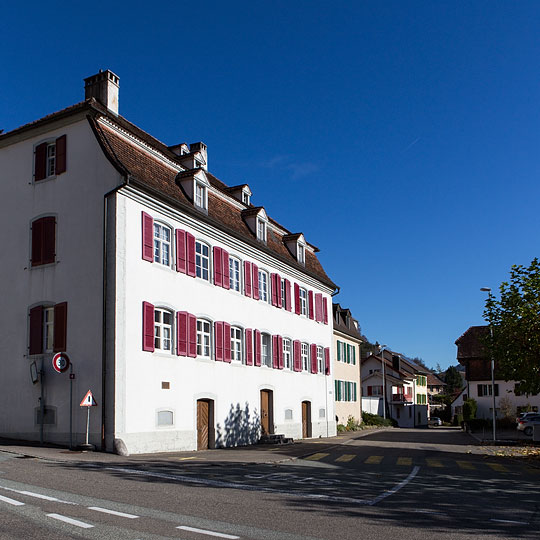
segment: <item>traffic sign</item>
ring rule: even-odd
[[[63,373],[68,369],[70,365],[70,361],[68,355],[64,352],[59,352],[54,355],[52,361],[52,365],[55,371],[59,373]]]
[[[97,406],[97,403],[90,389],[87,393],[81,402],[80,405],[82,407],[90,407]]]

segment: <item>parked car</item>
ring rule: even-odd
[[[540,413],[536,412],[521,412],[516,419],[516,425],[522,419],[524,419],[530,416],[536,416]]]
[[[523,431],[525,435],[530,436],[533,434],[533,425],[540,425],[540,414],[536,414],[534,415],[528,415],[518,420],[517,430]]]
[[[438,426],[442,426],[442,420],[438,417],[430,417],[430,418],[428,421],[428,425]]]

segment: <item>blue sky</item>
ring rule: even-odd
[[[202,140],[208,145],[210,170],[228,184],[250,183],[254,204],[264,205],[270,216],[319,247],[321,260],[331,278],[342,288],[336,300],[353,311],[367,337],[410,356],[421,356],[428,365],[455,363],[455,340],[469,325],[482,323],[483,295],[480,286],[498,287],[512,264],[527,264],[538,254],[540,138],[540,2],[414,2],[308,2],[153,2],[98,2],[88,3],[38,2],[4,5],[0,36],[2,54],[0,128],[6,131],[83,99],[83,78],[105,68],[120,75],[120,113],[167,144]]]

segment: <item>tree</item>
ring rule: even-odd
[[[452,394],[463,387],[463,380],[458,369],[454,366],[449,366],[445,372],[444,377],[444,381],[447,385],[446,392]]]
[[[517,391],[523,394],[540,394],[540,263],[536,257],[528,267],[513,265],[510,272],[510,280],[500,285],[500,301],[490,294],[486,302],[484,317],[493,330],[493,340],[489,335],[486,343],[487,349],[495,358],[497,374],[506,380],[513,380],[517,382]]]
[[[477,404],[476,400],[470,398],[465,400],[463,404],[463,418],[466,422],[476,418]]]

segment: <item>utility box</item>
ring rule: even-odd
[[[540,442],[540,424],[537,424],[533,425],[533,441],[538,442]]]

